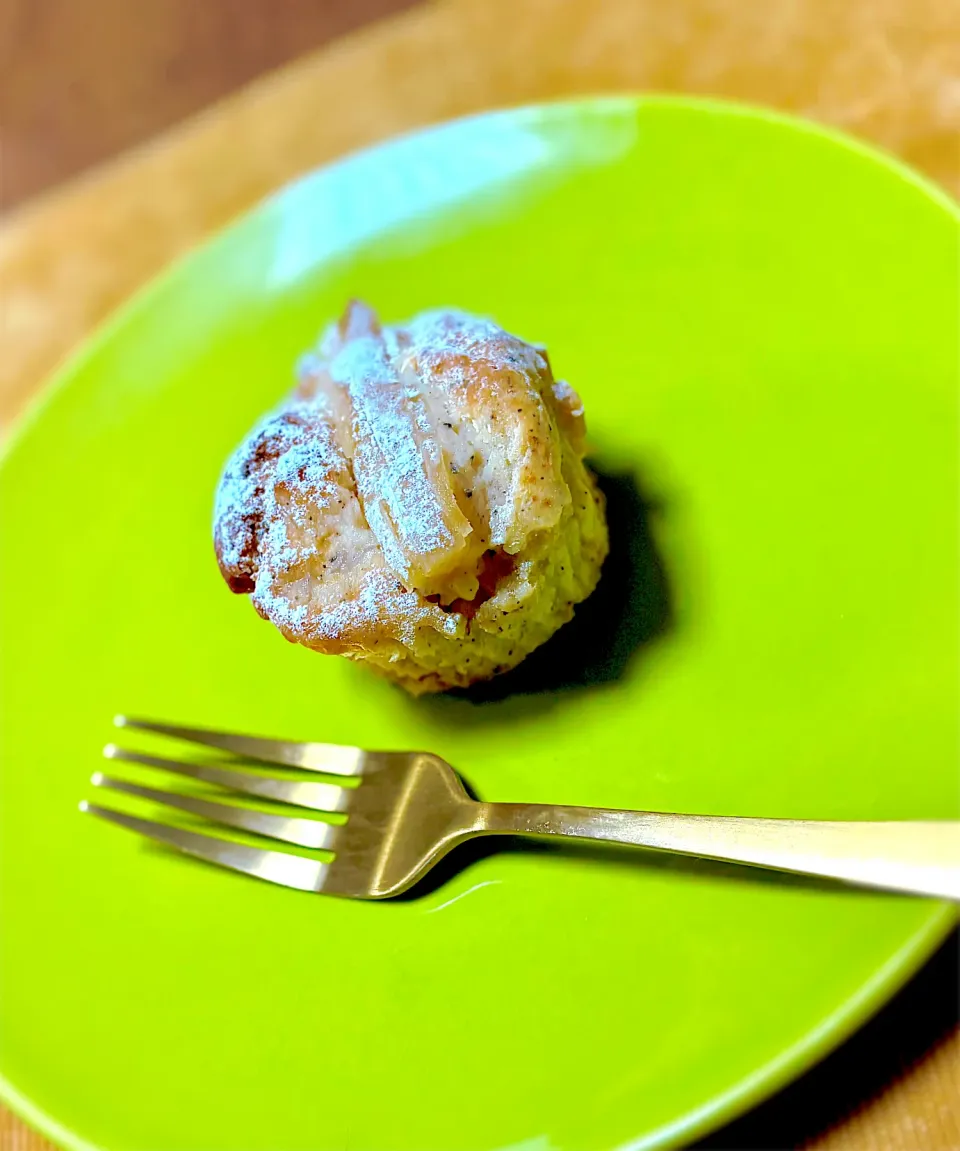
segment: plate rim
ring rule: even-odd
[[[678,1120],[621,1146],[614,1151],[666,1151],[717,1130],[743,1115],[804,1074],[849,1038],[913,978],[960,921],[960,909],[945,901],[932,901],[931,913],[924,924],[908,938],[900,949],[851,997],[793,1045],[728,1090]],[[13,1085],[0,1070],[0,1100],[9,1110],[65,1151],[111,1151],[107,1147],[91,1143],[54,1118]]]
[[[806,136],[817,138],[875,164],[917,188],[960,226],[960,202],[922,173],[897,156],[872,142],[861,140],[832,125],[823,124],[794,113],[734,99],[680,93],[635,91],[626,93],[565,97],[505,106],[442,120],[385,137],[371,144],[351,150],[329,162],[307,170],[272,190],[171,258],[93,326],[46,375],[20,411],[13,418],[0,444],[0,470],[22,443],[47,406],[77,372],[122,328],[188,271],[191,263],[248,227],[253,218],[277,205],[281,198],[315,180],[322,179],[385,148],[467,124],[554,112],[563,113],[585,109],[607,114],[650,107],[697,111],[769,122]]]
[[[0,446],[0,480],[9,460],[28,445],[30,433],[62,390],[122,329],[190,273],[191,265],[220,244],[227,244],[262,214],[271,210],[283,197],[311,181],[322,180],[368,156],[408,140],[447,131],[464,124],[555,114],[636,114],[646,107],[713,114],[768,122],[853,153],[912,185],[956,223],[960,225],[960,204],[931,179],[885,149],[799,115],[728,98],[657,92],[629,92],[553,99],[500,107],[420,126],[352,150],[281,185],[199,239],[148,278],[101,320],[63,357],[14,418]],[[728,1089],[675,1121],[622,1145],[617,1151],[656,1151],[698,1138],[739,1117],[797,1078],[845,1041],[910,980],[960,921],[960,908],[946,901],[930,901],[930,913],[858,990],[789,1047]],[[72,1131],[16,1087],[0,1068],[0,1102],[53,1143],[70,1151],[109,1151]]]

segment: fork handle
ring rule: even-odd
[[[604,841],[847,881],[859,885],[960,901],[960,821],[830,821],[704,816],[544,805],[484,803],[483,833],[571,837],[579,840]]]

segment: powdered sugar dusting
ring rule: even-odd
[[[289,639],[320,650],[372,659],[380,666],[393,666],[412,690],[434,690],[447,684],[444,661],[477,658],[476,666],[456,675],[466,681],[513,664],[546,632],[526,629],[520,608],[532,593],[530,561],[490,566],[496,547],[516,556],[528,538],[545,538],[571,502],[561,469],[564,444],[573,440],[557,421],[581,419],[575,394],[556,385],[542,353],[486,320],[451,311],[425,312],[405,326],[383,328],[370,309],[354,304],[299,364],[299,389],[286,403],[258,423],[227,463],[215,501],[214,534],[220,569],[233,590],[250,593],[254,607]],[[504,572],[497,596],[484,584],[480,608],[472,606],[484,571]],[[471,626],[488,629],[486,657],[472,646]],[[602,531],[593,547],[599,555],[606,537]]]
[[[470,528],[455,503],[442,464],[438,443],[420,395],[420,381],[409,369],[401,375],[384,339],[374,336],[354,340],[340,351],[329,366],[331,379],[347,388],[353,405],[355,450],[353,464],[358,490],[369,523],[383,549],[390,566],[410,584],[418,585],[431,574],[432,560],[458,552]]]

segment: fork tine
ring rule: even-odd
[[[140,785],[108,776],[98,771],[90,778],[93,785],[136,796],[205,817],[215,822],[272,838],[306,848],[331,849],[337,830],[336,826],[313,819],[291,818],[229,805]]]
[[[83,801],[80,805],[80,810],[144,835],[195,857],[264,880],[299,890],[321,892],[330,865],[307,858],[276,851],[259,849],[143,819]]]
[[[116,727],[129,727],[215,748],[260,761],[332,774],[349,776],[361,774],[367,754],[360,748],[329,744],[275,740],[204,729],[170,725],[148,720],[119,715],[114,718]]]
[[[192,764],[127,750],[111,744],[104,747],[104,754],[107,758],[127,761],[161,769],[214,784],[227,789],[328,813],[346,810],[351,790],[338,785],[306,781],[288,780],[258,776],[210,765]]]

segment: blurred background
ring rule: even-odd
[[[408,31],[422,37],[424,76],[404,67],[404,37],[379,61],[389,80],[399,85],[450,89],[435,105],[437,112],[468,105],[472,94],[510,102],[566,91],[637,87],[716,91],[788,106],[880,140],[957,188],[957,160],[949,172],[942,152],[955,145],[960,116],[960,50],[957,0],[673,0],[669,3],[571,0],[467,0],[453,4],[423,3]],[[5,0],[0,7],[0,116],[3,205],[8,208],[166,129],[253,79],[350,32],[414,6],[413,0],[37,0]],[[371,100],[362,74],[315,111],[317,118],[354,115],[347,105]],[[397,91],[399,104],[409,106],[410,91]]]
[[[285,181],[333,157],[402,130],[480,109],[571,94],[645,89],[718,95],[773,106],[841,127],[900,156],[954,196],[960,193],[960,0],[234,0],[0,0],[0,430],[14,418],[56,364],[132,291],[179,254]],[[878,1019],[805,1078],[703,1146],[736,1149],[810,1146],[825,1151],[954,1151],[960,1148],[960,1038],[957,1033],[958,954],[956,937]],[[48,1145],[0,1108],[0,1150],[38,1151]]]
[[[19,412],[36,386],[86,333],[150,276],[213,229],[296,175],[360,146],[404,130],[477,110],[577,93],[648,90],[718,95],[781,108],[841,127],[898,154],[956,196],[960,183],[960,1],[949,0],[303,0],[0,0],[0,281],[5,347],[0,362],[0,431]]]
[[[0,130],[2,134],[2,203],[6,209],[155,134],[257,76],[362,25],[407,6],[404,0],[191,0],[6,0],[0,7]]]

